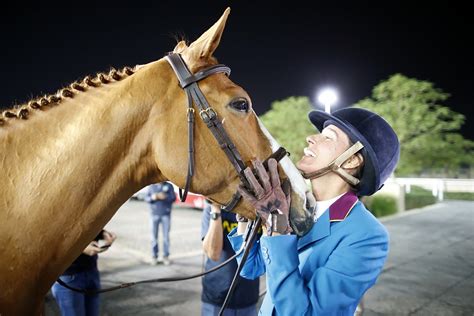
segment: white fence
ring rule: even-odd
[[[405,193],[410,193],[412,186],[418,186],[431,191],[433,195],[440,201],[444,200],[444,192],[467,192],[474,193],[474,179],[459,179],[437,178],[396,178],[392,177],[386,181],[385,185],[380,192],[381,193],[389,194],[395,196],[397,200],[398,211],[405,211]]]
[[[406,187],[405,188],[406,192],[409,193],[412,185],[416,185],[428,190],[432,191],[434,196],[438,196],[444,192],[467,192],[474,193],[474,179],[460,179],[438,178],[395,178],[390,180]]]

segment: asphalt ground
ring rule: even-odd
[[[402,215],[381,220],[389,231],[391,240],[389,256],[377,284],[368,291],[364,299],[365,305],[365,315],[437,315],[444,316],[457,315],[474,315],[474,202],[460,201],[447,201],[418,210],[406,212]]]
[[[375,286],[368,291],[363,299],[364,315],[474,315],[474,202],[456,201],[446,201],[422,209],[405,212],[401,215],[382,219],[390,234],[390,252],[383,271]],[[171,265],[150,266],[149,213],[147,204],[139,201],[129,201],[122,206],[105,228],[117,234],[118,238],[109,250],[99,255],[99,266],[102,284],[104,288],[127,282],[158,278],[191,275],[202,271],[204,258],[201,248],[200,232],[201,222],[201,210],[174,208],[172,213],[171,240]],[[141,284],[128,288],[101,294],[101,315],[200,315],[201,280],[198,278],[179,282]],[[46,315],[59,315],[59,311],[52,297],[48,294],[45,304]],[[264,289],[264,278],[262,277],[262,292]]]

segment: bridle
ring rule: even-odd
[[[242,183],[248,190],[253,191],[243,173],[246,168],[240,154],[235,145],[230,139],[215,111],[209,104],[199,87],[198,82],[213,74],[219,73],[223,73],[229,76],[231,71],[229,67],[221,64],[215,65],[200,71],[195,74],[191,73],[180,55],[175,53],[171,53],[165,57],[177,76],[180,86],[186,93],[188,101],[187,115],[188,129],[188,167],[185,186],[184,189],[179,188],[179,193],[181,201],[185,200],[189,191],[194,170],[194,116],[195,112],[193,104],[198,108],[200,117],[212,133],[216,140],[220,148],[224,151],[240,178]],[[250,221],[246,232],[244,235],[244,242],[242,247],[236,254],[217,266],[207,271],[190,276],[144,280],[135,282],[124,283],[120,285],[104,289],[96,290],[90,290],[74,288],[68,285],[58,278],[57,282],[61,285],[73,291],[89,295],[107,292],[133,286],[138,284],[158,282],[168,282],[186,280],[202,276],[215,271],[219,269],[233,260],[243,253],[241,261],[238,267],[220,312],[221,315],[227,304],[233,292],[239,275],[257,235],[257,231],[261,224],[261,219],[259,217],[254,221]],[[230,201],[221,209],[228,212],[232,211],[241,199],[240,193],[237,190]],[[288,154],[283,147],[281,147],[263,162],[264,166],[267,167],[268,159],[273,158],[279,161]]]
[[[229,67],[221,64],[215,65],[200,71],[194,74],[190,72],[180,54],[170,53],[165,58],[171,66],[175,73],[178,79],[180,87],[185,91],[188,101],[187,117],[188,127],[188,167],[185,186],[184,189],[179,188],[179,195],[182,202],[184,202],[188,193],[194,173],[194,117],[195,111],[193,106],[193,102],[199,111],[199,115],[212,133],[219,146],[225,153],[245,186],[249,188],[247,181],[243,174],[243,172],[246,166],[242,159],[240,154],[235,145],[229,137],[217,115],[216,111],[210,106],[200,88],[198,82],[213,74],[219,73],[223,73],[229,76],[231,71]],[[241,198],[240,193],[236,192],[231,199],[223,208],[226,211],[231,212]]]

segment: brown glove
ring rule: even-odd
[[[292,231],[289,225],[289,216],[290,194],[285,194],[282,188],[277,168],[277,161],[273,158],[268,160],[268,173],[265,169],[261,161],[257,160],[253,161],[253,165],[255,169],[260,181],[258,181],[252,171],[249,167],[244,170],[244,174],[254,193],[250,192],[243,186],[239,186],[238,190],[243,197],[255,208],[258,215],[262,218],[262,222],[266,227],[269,235],[274,231],[278,231],[281,233],[288,233]],[[281,228],[277,230],[276,225]]]

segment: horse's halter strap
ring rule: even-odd
[[[356,186],[360,181],[360,180],[351,175],[341,167],[343,163],[347,161],[350,157],[359,151],[364,147],[358,140],[355,144],[350,147],[332,162],[327,166],[319,170],[315,171],[311,173],[303,173],[303,177],[307,179],[314,179],[322,176],[330,172],[334,172],[340,176],[344,180],[352,186]]]
[[[248,187],[247,181],[243,175],[243,171],[246,167],[241,158],[240,154],[223,127],[221,121],[218,119],[217,114],[207,101],[198,85],[199,81],[215,73],[224,73],[230,75],[230,68],[224,65],[215,65],[200,71],[193,75],[189,70],[179,54],[171,53],[165,57],[173,69],[179,81],[181,88],[183,88],[188,98],[188,108],[187,112],[188,124],[188,171],[183,194],[180,187],[179,193],[181,201],[185,201],[190,186],[192,177],[194,173],[194,145],[193,141],[194,119],[194,114],[193,101],[199,111],[199,115],[203,121],[208,127],[217,141],[220,147],[225,153],[237,172],[244,185]],[[240,194],[236,192],[229,203],[223,209],[230,212],[240,200]]]

